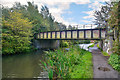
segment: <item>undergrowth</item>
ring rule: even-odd
[[[71,48],[70,49],[68,52],[62,49],[57,50],[53,52],[50,51],[47,55],[48,55],[48,60],[45,62],[43,62],[41,61],[43,65],[43,67],[48,73],[48,75],[50,79],[63,78],[91,78],[93,77],[92,62],[92,57],[91,53],[85,50],[81,49],[77,46],[75,46]]]

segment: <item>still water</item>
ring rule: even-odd
[[[38,51],[34,53],[25,54],[21,54],[9,56],[3,56],[2,59],[2,78],[39,78],[47,76],[47,73],[44,71],[43,70],[41,66],[39,66],[40,62],[39,60],[45,61],[45,59],[44,59],[46,55],[45,54],[43,51]]]

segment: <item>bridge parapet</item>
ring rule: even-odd
[[[105,39],[105,35],[106,33],[105,29],[100,29],[102,28],[98,29],[84,29],[70,30],[57,31],[53,31],[41,32],[37,34],[36,35],[36,39],[42,39],[40,40],[48,39],[49,41],[49,39],[53,40],[51,39],[58,40],[73,40],[71,39],[80,40],[96,40]]]

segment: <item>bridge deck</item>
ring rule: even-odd
[[[41,32],[37,34],[36,35],[36,39],[49,40],[47,39],[56,40],[96,40],[105,39],[105,32],[106,34],[105,29],[79,29],[77,30],[69,30],[59,31],[55,31]]]

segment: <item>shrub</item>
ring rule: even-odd
[[[15,11],[13,12],[9,12],[10,16],[9,15],[9,19],[5,20],[3,15],[3,21],[2,36],[2,54],[7,54],[18,53],[25,52],[29,50],[30,50],[30,46],[31,42],[29,41],[33,38],[29,36],[32,36],[32,32],[31,28],[32,30],[32,25],[27,18],[23,18],[21,13]]]
[[[120,55],[115,54],[111,54],[109,59],[108,62],[113,68],[120,72]]]
[[[60,47],[69,47],[69,43],[67,41],[63,41],[63,39],[60,43]]]

